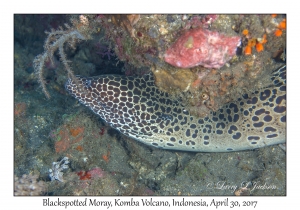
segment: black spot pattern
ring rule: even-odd
[[[260,140],[260,137],[258,136],[248,136],[248,140],[250,141],[251,140]]]
[[[236,134],[231,137],[236,140],[237,140],[241,138],[241,134],[242,133],[238,132]]]
[[[278,136],[278,134],[271,134],[266,136],[268,137],[266,138],[274,138]]]
[[[261,90],[246,94],[227,104],[217,111],[204,118],[198,118],[190,114],[188,107],[185,107],[183,101],[170,97],[168,93],[160,91],[154,84],[154,80],[151,74],[139,78],[131,77],[126,77],[115,75],[104,75],[97,77],[88,77],[90,78],[77,77],[78,81],[77,83],[69,79],[65,85],[68,92],[82,103],[88,107],[113,127],[126,135],[149,145],[161,148],[192,151],[223,152],[255,148],[265,146],[271,144],[283,142],[285,138],[286,108],[286,79],[285,67],[276,71],[272,78],[274,85]],[[264,143],[264,139],[269,140]]]
[[[271,93],[272,92],[268,89],[264,90],[266,91],[261,92],[260,96],[260,100],[263,101],[270,97]]]
[[[271,127],[265,127],[264,130],[266,132],[276,132],[277,130],[275,128]]]
[[[223,134],[223,131],[222,130],[218,130],[215,132],[219,135]]]
[[[267,122],[271,122],[272,120],[272,116],[268,115],[267,114],[264,118],[264,121]]]
[[[248,100],[247,103],[248,104],[256,104],[258,100],[258,98],[257,97],[253,97],[253,98]]]
[[[265,124],[263,122],[259,122],[257,123],[253,123],[253,126],[256,127],[261,127]]]
[[[274,110],[276,113],[280,113],[280,114],[285,112],[286,111],[286,107],[284,106],[276,106],[275,105]]]

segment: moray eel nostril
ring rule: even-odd
[[[77,77],[79,84],[82,88],[77,88],[76,83],[69,79],[65,85],[68,92],[82,103],[88,107],[113,127],[122,133],[143,143],[160,148],[186,151],[205,152],[225,152],[252,149],[285,142],[286,138],[286,67],[284,66],[273,73],[272,77],[273,85],[251,94],[246,94],[236,99],[236,101],[224,105],[221,109],[216,112],[211,112],[209,116],[204,118],[197,118],[186,111],[180,100],[175,100],[169,97],[168,93],[160,91],[154,84],[153,76],[150,74],[140,78],[115,75],[104,75],[97,77],[83,78],[85,77]]]

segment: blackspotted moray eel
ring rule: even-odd
[[[245,94],[236,99],[236,101],[226,104],[216,112],[211,112],[208,117],[202,118],[195,117],[188,112],[181,101],[173,99],[168,93],[161,91],[155,86],[153,76],[149,74],[142,77],[138,77],[115,75],[103,75],[96,77],[77,77],[78,81],[68,80],[65,85],[66,90],[83,104],[89,108],[103,119],[112,127],[118,130],[122,133],[145,144],[160,148],[185,151],[206,152],[226,152],[253,149],[275,144],[284,143],[286,139],[286,65],[277,70],[271,75],[272,85],[250,94]]]

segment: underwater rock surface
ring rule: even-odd
[[[188,31],[178,38],[172,46],[166,51],[164,59],[168,63],[176,67],[185,68],[189,68],[201,65],[207,68],[220,68],[235,55],[237,47],[241,42],[241,38],[237,36],[229,37],[214,31],[210,31],[203,29],[199,28],[197,29],[193,29]]]

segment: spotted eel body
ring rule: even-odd
[[[207,152],[225,152],[252,149],[285,142],[286,120],[286,67],[284,66],[273,73],[272,77],[273,85],[252,93],[244,95],[233,102],[226,104],[216,112],[211,112],[209,116],[204,118],[198,118],[190,114],[185,108],[180,99],[176,100],[171,98],[168,93],[161,91],[155,86],[153,76],[150,74],[140,78],[134,77],[127,77],[119,75],[104,75],[97,77],[77,77],[79,82],[75,82],[69,79],[65,86],[68,92],[82,103],[87,106],[113,127],[122,133],[143,143],[160,148],[186,151]]]

